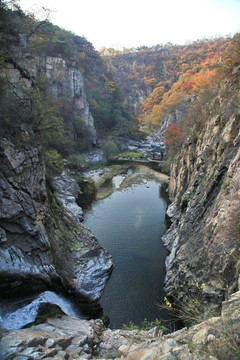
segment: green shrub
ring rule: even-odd
[[[164,173],[169,175],[170,173],[171,166],[172,160],[172,158],[168,158],[168,159],[161,162],[161,171]]]
[[[52,174],[58,174],[62,172],[64,168],[63,160],[61,156],[57,151],[58,150],[53,149],[53,150],[46,151],[45,156],[45,163],[47,168],[50,172]]]
[[[72,154],[67,157],[67,164],[69,166],[67,167],[80,169],[86,166],[86,162],[82,155],[80,154]]]
[[[102,146],[101,146],[105,156],[106,160],[108,160],[116,155],[119,151],[117,145],[114,140],[110,137],[103,142]]]
[[[139,325],[134,324],[131,320],[127,326],[127,324],[123,324],[123,329],[131,331],[132,330],[141,330],[146,331],[150,330],[155,327],[159,327],[159,328],[163,334],[164,331],[166,331],[166,327],[162,324],[161,320],[157,319],[157,318],[153,321],[149,321],[145,318]]]
[[[135,159],[142,158],[144,157],[144,153],[142,152],[127,152],[125,153],[121,153],[116,156],[116,158],[120,158]]]

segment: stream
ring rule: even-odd
[[[165,189],[167,185],[160,183],[162,175],[145,166],[140,166],[128,172],[127,176],[115,176],[111,184],[113,193],[104,199],[93,202],[85,211],[84,222],[97,237],[101,245],[109,251],[116,265],[103,293],[100,302],[105,315],[110,317],[110,328],[121,328],[123,324],[127,324],[131,321],[138,325],[145,319],[152,322],[156,319],[170,319],[167,311],[159,308],[158,304],[163,304],[164,292],[165,260],[168,252],[160,239],[170,224],[165,216],[168,199]]]
[[[110,328],[120,328],[131,321],[139,326],[142,320],[154,321],[156,318],[168,320],[169,316],[167,311],[159,308],[159,304],[163,303],[164,292],[165,260],[168,253],[161,240],[162,236],[170,224],[165,214],[168,201],[168,197],[165,190],[167,177],[145,166],[140,165],[129,169],[125,175],[117,175],[112,180],[102,184],[98,191],[98,200],[90,201],[83,205],[84,215],[84,223],[96,236],[103,247],[107,249],[112,256],[115,263],[115,267],[100,300],[100,304],[103,309],[103,314],[110,318]],[[20,328],[34,321],[37,315],[51,311],[53,306],[57,306],[65,314],[84,318],[85,314],[71,299],[51,291],[44,292],[16,298],[0,299],[0,328],[15,329]]]

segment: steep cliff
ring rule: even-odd
[[[61,55],[55,56],[48,56],[43,54],[38,56],[34,56],[30,53],[24,38],[20,37],[21,41],[19,42],[18,46],[13,49],[13,58],[3,68],[1,76],[5,79],[21,94],[24,88],[29,89],[33,86],[40,87],[44,86],[44,91],[52,95],[59,100],[59,108],[62,108],[61,116],[65,117],[66,128],[70,131],[72,139],[76,139],[78,135],[76,131],[76,119],[81,118],[86,125],[91,135],[91,140],[95,145],[97,136],[94,125],[94,121],[89,109],[89,105],[86,98],[84,82],[82,75],[79,68],[73,60],[65,60]]]
[[[40,148],[20,141],[14,144],[4,139],[0,143],[1,170],[0,189],[1,196],[0,209],[0,236],[1,240],[0,259],[0,277],[1,295],[21,292],[47,288],[59,290],[64,289],[74,294],[92,301],[99,298],[113,266],[112,259],[105,250],[101,248],[96,239],[89,230],[80,224],[74,216],[64,211],[54,192],[46,189],[46,179],[45,168]]]
[[[194,292],[196,288],[196,283],[204,283],[203,296],[213,303],[218,305],[224,299],[227,288],[231,293],[236,286],[239,269],[239,257],[240,235],[239,231],[240,213],[240,121],[239,92],[240,86],[239,81],[240,67],[236,66],[232,71],[228,79],[223,80],[211,95],[200,115],[203,124],[202,131],[196,132],[194,128],[192,136],[187,139],[172,165],[169,188],[169,192],[173,202],[168,210],[168,214],[173,218],[171,227],[162,239],[171,252],[166,262],[166,291],[177,298],[183,298],[187,288]]]

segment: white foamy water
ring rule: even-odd
[[[0,327],[8,329],[17,329],[21,328],[29,323],[33,322],[35,320],[38,313],[39,306],[42,304],[47,303],[58,305],[65,314],[80,317],[78,312],[74,309],[74,305],[70,301],[63,297],[51,291],[46,291],[38,295],[39,296],[29,303],[18,308],[17,309],[18,304],[17,302],[13,303],[9,303],[9,308],[7,302],[1,304],[0,309]]]

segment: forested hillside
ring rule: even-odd
[[[115,133],[125,136],[134,131],[135,126],[134,119],[131,109],[125,104],[120,90],[116,87],[111,74],[107,70],[99,54],[85,38],[59,28],[48,21],[47,12],[43,21],[36,20],[32,14],[24,14],[15,0],[0,2],[0,46],[1,50],[0,67],[0,85],[1,97],[0,112],[1,136],[15,136],[23,131],[27,132],[32,140],[39,142],[44,147],[46,162],[49,169],[57,168],[62,169],[63,159],[74,153],[79,153],[88,149],[96,142],[98,136],[105,136],[110,133]]]
[[[206,67],[211,61],[211,68],[213,68],[213,63],[221,62],[219,58],[221,53],[226,47],[230,39],[221,38],[213,40],[203,40],[195,42],[185,46],[172,45],[172,44],[161,45],[150,48],[143,47],[138,49],[130,49],[123,52],[107,50],[106,49],[101,52],[107,65],[109,70],[113,72],[117,83],[124,89],[124,92],[131,102],[131,99],[135,106],[139,104],[138,113],[143,112],[145,121],[155,105],[159,104],[163,100],[163,95],[169,91],[171,87],[182,75],[192,73],[197,74],[204,65]],[[142,91],[143,97],[149,96],[143,108],[143,103],[139,102],[136,94],[134,94],[134,90]],[[150,119],[153,122],[157,122],[153,115]]]
[[[42,72],[44,58],[60,58],[70,67],[78,70],[84,80],[84,90],[97,133],[101,136],[111,133],[123,136],[133,136],[138,126],[147,131],[157,129],[163,124],[165,116],[174,112],[188,99],[196,100],[195,96],[198,95],[197,101],[189,101],[183,122],[170,126],[164,135],[169,149],[174,137],[180,144],[196,120],[198,109],[204,104],[204,100],[210,96],[215,84],[224,76],[229,74],[233,65],[237,60],[238,34],[233,39],[225,38],[202,40],[183,46],[168,44],[155,46],[151,48],[126,49],[122,52],[107,48],[97,52],[89,41],[50,23],[46,15],[45,20],[37,21],[32,14],[24,14],[15,1],[2,1],[0,10],[1,22],[1,91],[2,95],[1,110],[1,132],[9,128],[8,117],[16,120],[9,125],[13,127],[23,123],[30,124],[34,132],[38,127],[46,141],[46,132],[54,131],[56,140],[52,139],[49,148],[56,150],[62,156],[66,156],[69,152],[82,151],[90,146],[92,138],[82,119],[81,114],[76,112],[75,100],[70,95],[71,89],[67,89],[61,82],[62,74],[58,73],[52,84],[48,74]],[[29,82],[27,88],[2,74],[10,67],[19,69],[21,80]],[[39,122],[39,118],[46,119]],[[62,145],[57,146],[56,142]]]
[[[202,40],[183,46],[168,44],[164,46],[160,45],[150,48],[129,49],[122,52],[104,49],[102,55],[109,71],[113,72],[115,81],[125,94],[125,101],[135,109],[136,121],[144,131],[151,132],[164,136],[168,152],[168,164],[165,168],[169,170],[170,163],[181,147],[184,141],[194,128],[195,135],[200,132],[208,115],[202,111],[207,101],[214,97],[219,84],[222,79],[230,79],[232,75],[232,69],[239,63],[239,33],[232,38],[220,38],[212,40]]]

